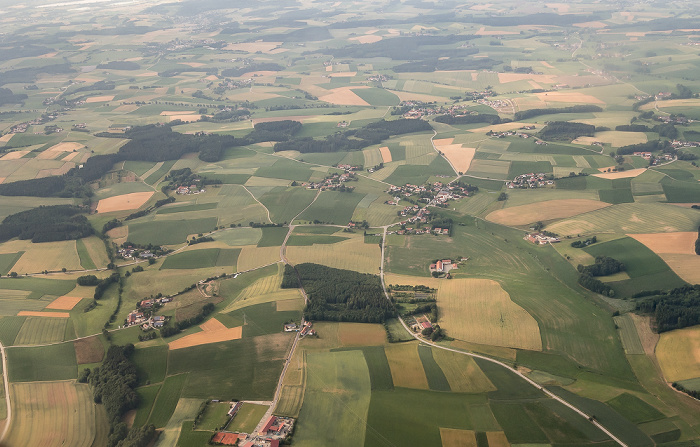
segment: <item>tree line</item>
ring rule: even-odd
[[[519,111],[514,114],[514,120],[518,121],[544,115],[554,114],[583,113],[601,112],[604,110],[600,107],[595,105],[577,105],[573,106],[560,108],[540,108]]]
[[[372,145],[377,144],[392,136],[433,130],[428,121],[408,119],[399,119],[391,121],[382,120],[368,124],[358,129],[353,129],[337,132],[322,139],[317,140],[310,137],[302,138],[293,138],[287,141],[282,141],[275,144],[274,151],[296,150],[302,153],[319,152],[353,151],[360,150]]]
[[[391,302],[385,298],[380,279],[377,275],[359,273],[353,271],[333,268],[311,263],[304,263],[293,267],[286,265],[281,288],[299,288],[298,277],[308,296],[309,301],[304,310],[305,319],[313,320],[338,321],[374,323],[380,323],[395,316],[396,312]]]

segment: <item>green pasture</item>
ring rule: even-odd
[[[184,269],[201,268],[231,266],[235,268],[240,250],[241,249],[230,249],[211,248],[207,249],[200,249],[190,250],[175,254],[167,257],[163,263],[160,269]]]
[[[346,225],[352,218],[353,213],[357,205],[362,199],[364,195],[360,193],[352,193],[332,191],[324,191],[318,197],[314,203],[297,218],[302,221],[317,222],[317,221],[339,225]]]
[[[301,163],[282,158],[281,158],[270,166],[264,166],[257,169],[255,173],[256,177],[263,177],[279,179],[283,179],[301,182],[308,181],[312,173],[311,169],[307,166]]]
[[[232,228],[217,232],[213,236],[215,240],[223,242],[230,246],[235,246],[256,245],[261,239],[263,234],[263,230],[259,228],[241,227],[243,228]]]
[[[184,212],[189,212],[209,210],[217,208],[219,204],[216,202],[209,202],[207,203],[202,203],[187,205],[188,204],[167,206],[159,209],[156,214],[168,214]]]
[[[128,240],[134,243],[145,245],[149,244],[162,245],[171,245],[184,243],[189,235],[210,232],[217,226],[217,217],[211,217],[209,218],[204,218],[184,220],[176,220],[148,221],[129,224],[129,231]]]
[[[163,383],[157,396],[149,419],[149,423],[155,425],[158,429],[165,426],[174,412],[183,389],[188,378],[188,374],[178,374],[166,378]]]
[[[0,317],[0,342],[5,346],[9,346],[13,345],[18,334],[27,317],[10,316]]]
[[[346,240],[350,238],[340,236],[328,235],[293,235],[288,239],[287,246],[310,246],[316,244],[332,244]]]
[[[283,334],[276,334],[266,336],[249,338],[180,349],[168,352],[168,375],[189,372],[189,378],[182,393],[183,397],[210,398],[226,400],[235,399],[258,400],[267,400],[271,399],[278,381],[284,359],[291,339]]]
[[[259,199],[265,207],[269,210],[272,221],[276,223],[290,222],[297,215],[311,203],[316,195],[316,191],[310,190],[300,187],[292,187],[288,188],[282,187],[276,187],[264,194]]]
[[[9,371],[9,380],[13,382],[21,382],[44,381],[76,379],[77,375],[77,366],[74,346],[72,342],[67,342],[52,345],[33,347],[9,348],[7,352]]]
[[[235,431],[243,433],[252,433],[265,414],[268,409],[268,407],[264,405],[260,405],[249,403],[243,403],[236,416],[227,428],[230,431]]]
[[[201,419],[197,426],[197,430],[219,430],[228,420],[228,412],[231,406],[228,402],[211,402],[208,403]]]
[[[0,254],[0,275],[7,275],[11,270],[14,265],[24,253],[24,251],[19,251],[21,252]]]
[[[132,355],[131,360],[136,366],[138,373],[139,381],[139,385],[144,385],[162,382],[165,378],[168,352],[168,347],[164,345],[136,349]]]
[[[141,427],[147,423],[157,397],[161,388],[161,384],[156,384],[137,388],[136,392],[139,398],[139,403],[136,409],[136,415],[134,419],[134,427]]]

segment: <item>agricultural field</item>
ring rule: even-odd
[[[581,415],[540,391],[545,387],[608,428],[629,447],[688,446],[700,443],[700,403],[670,385],[675,382],[692,393],[700,391],[700,341],[696,299],[687,299],[672,320],[683,328],[664,332],[665,303],[642,315],[646,300],[666,300],[700,282],[700,257],[696,253],[700,215],[700,94],[698,22],[692,2],[626,4],[611,2],[543,3],[509,1],[460,5],[450,2],[277,2],[262,0],[243,7],[218,1],[65,3],[37,2],[5,6],[0,60],[0,341],[6,350],[9,387],[0,394],[0,419],[9,401],[13,420],[0,445],[115,446],[126,433],[110,421],[159,428],[159,438],[142,445],[203,447],[223,423],[231,400],[247,400],[228,430],[251,432],[273,402],[275,414],[296,417],[293,446],[465,445],[472,447],[542,446],[611,447],[616,444]],[[93,388],[76,380],[104,365],[110,346],[131,344],[138,408],[107,420],[107,408],[93,403]],[[304,262],[382,277],[372,295],[388,308],[381,316],[350,284],[322,312],[315,308],[315,290],[298,290],[291,268]],[[620,260],[626,269],[592,284],[577,271],[604,255]],[[166,328],[125,327],[133,310],[166,317]],[[560,243],[533,244],[524,236],[536,231],[560,238]],[[313,318],[313,332],[302,336],[284,326]],[[129,246],[165,256],[131,258],[118,250]],[[138,309],[143,299],[172,297],[147,309]],[[438,259],[454,261],[448,275],[438,271]],[[37,207],[73,205],[50,212]]]

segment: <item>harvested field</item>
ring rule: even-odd
[[[496,281],[483,279],[454,279],[445,283],[438,288],[437,301],[441,325],[451,337],[466,341],[488,345],[534,350],[542,350],[542,344],[539,327],[535,319],[521,307],[511,301],[510,297]]]
[[[442,445],[444,447],[477,447],[476,435],[473,430],[465,430],[445,428],[440,427],[440,434]]]
[[[202,117],[202,115],[198,114],[193,114],[189,115],[172,115],[168,117],[169,121],[173,121],[178,120],[185,122],[194,122],[199,121]]]
[[[98,96],[90,97],[86,99],[86,103],[106,102],[114,99],[114,95],[106,95],[102,96]]]
[[[433,357],[442,370],[450,386],[451,392],[462,393],[482,393],[496,390],[495,387],[471,357],[460,354],[450,351],[439,349],[433,349]]]
[[[280,261],[280,247],[267,247],[243,246],[239,255],[237,267],[237,271],[245,271]]]
[[[16,316],[33,316],[38,317],[61,318],[69,318],[70,314],[66,312],[51,312],[29,311],[20,311]]]
[[[510,443],[507,438],[505,433],[501,431],[490,431],[486,433],[489,447],[510,447]]]
[[[349,38],[349,40],[353,41],[353,40],[358,42],[361,44],[374,43],[379,41],[382,40],[382,36],[374,35],[364,35],[362,36],[358,36]]]
[[[83,148],[85,144],[74,142],[62,142],[50,147],[47,151],[54,151],[71,152],[76,151]]]
[[[169,349],[174,350],[207,344],[240,339],[242,336],[242,326],[240,326],[229,329],[224,325],[214,318],[212,318],[200,326],[203,332],[194,333],[168,343]]]
[[[627,145],[644,143],[648,141],[646,133],[640,132],[607,131],[606,131],[601,132],[596,132],[594,137],[580,137],[572,142],[578,144],[591,144],[594,142],[610,143],[613,147],[618,147]]]
[[[124,104],[114,109],[113,112],[127,113],[132,112],[138,109],[141,106],[134,104]]]
[[[77,363],[78,365],[85,364],[96,363],[102,361],[105,351],[104,347],[98,336],[94,336],[87,338],[79,339],[74,342]]]
[[[433,142],[434,146],[439,147],[450,145],[451,145],[454,140],[454,138],[446,138],[444,139],[434,139]]]
[[[340,342],[343,346],[383,346],[386,342],[386,331],[382,325],[375,324],[373,325],[361,323],[339,323],[338,335]]]
[[[441,146],[438,148],[448,160],[457,172],[466,173],[469,169],[476,152],[476,148],[466,148],[459,144],[450,144]]]
[[[343,269],[354,270],[363,273],[377,273],[379,266],[381,262],[380,258],[381,254],[377,245],[371,244],[358,243],[358,238],[352,238],[335,244],[318,244],[310,246],[291,246],[287,248],[287,257],[291,263],[296,264],[307,262],[317,263],[330,267]]]
[[[557,78],[553,75],[543,75],[520,73],[498,73],[498,79],[501,84],[520,81],[527,80],[531,80],[537,82],[548,84],[552,84],[556,82],[555,79]]]
[[[691,284],[696,284],[700,283],[700,256],[694,254],[690,255],[686,254],[661,254],[659,255],[678,276],[685,281]]]
[[[426,375],[419,357],[417,347],[418,343],[408,342],[410,343],[390,344],[385,349],[386,354],[390,367],[394,386],[401,387],[423,389],[428,390],[429,388]]]
[[[698,234],[695,232],[677,232],[673,233],[662,233],[640,234],[629,234],[627,235],[635,239],[657,254],[680,254],[695,255],[694,247]]]
[[[328,75],[328,76],[332,78],[333,77],[353,77],[357,75],[357,72],[335,72]]]
[[[120,195],[103,199],[98,202],[97,209],[97,213],[105,213],[119,211],[138,209],[150,199],[155,192],[151,191],[149,192],[138,192]]]
[[[39,318],[31,317],[26,319],[15,339],[14,343],[18,345],[35,345],[47,343],[53,343],[63,341],[66,330],[66,319],[48,318]]]
[[[162,116],[182,115],[186,115],[193,114],[196,112],[192,110],[187,110],[189,111],[163,111],[159,114]]]
[[[487,215],[486,219],[492,222],[507,225],[526,225],[533,222],[572,217],[587,212],[596,210],[610,206],[610,204],[594,200],[586,199],[570,199],[566,200],[553,200],[530,204],[511,207],[495,211]]]
[[[0,143],[6,143],[10,141],[10,139],[16,134],[9,133],[0,137]]]
[[[537,93],[536,96],[541,100],[545,102],[562,102],[571,103],[594,104],[605,104],[605,102],[593,96],[577,92],[570,92],[559,92]]]
[[[696,326],[672,331],[661,334],[660,339],[656,348],[656,355],[665,379],[669,382],[691,379],[700,377],[700,327]]]
[[[364,100],[352,91],[352,89],[369,88],[365,86],[356,86],[354,87],[344,87],[328,90],[329,93],[325,95],[319,96],[319,100],[333,104],[342,105],[348,105],[369,106],[369,104]]]
[[[71,310],[84,298],[78,297],[63,296],[58,298],[53,301],[48,305],[47,305],[45,309],[62,310]]]
[[[380,147],[379,150],[382,157],[382,159],[384,163],[388,163],[392,161],[392,156],[390,151],[388,147]]]
[[[593,176],[605,179],[631,178],[633,178],[647,171],[647,168],[638,168],[640,169],[635,169],[616,172],[605,173],[597,174],[593,174]]]
[[[23,157],[31,151],[13,151],[7,153],[0,158],[1,161],[15,160],[19,159]]]
[[[14,383],[10,387],[12,410],[12,424],[5,440],[8,446],[32,446],[55,447],[73,446],[78,447],[90,447],[95,439],[96,429],[95,405],[90,387],[86,384],[77,384],[72,381],[62,381],[60,382]]]

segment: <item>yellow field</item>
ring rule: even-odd
[[[466,148],[459,144],[440,145],[438,148],[449,161],[457,172],[465,173],[469,169],[475,154],[476,150],[475,148]]]
[[[395,274],[388,273],[390,274],[385,274],[385,282],[387,285],[408,285],[412,286],[423,285],[433,288],[437,288],[446,281],[430,277],[417,277],[405,275]]]
[[[418,343],[408,342],[404,343],[392,344],[385,347],[386,355],[388,359],[394,385],[400,387],[423,389],[429,389],[427,378],[417,351]]]
[[[369,104],[351,90],[351,88],[368,88],[365,86],[359,86],[357,87],[341,87],[328,90],[328,94],[318,97],[319,100],[333,104],[342,105],[350,105],[369,106]]]
[[[377,42],[381,40],[382,40],[382,36],[374,35],[365,35],[361,36],[358,36],[349,38],[350,41],[354,40],[362,44],[373,43]]]
[[[239,254],[237,266],[237,271],[245,271],[280,261],[280,247],[266,247],[244,246]]]
[[[14,383],[10,385],[12,412],[12,423],[6,439],[7,446],[78,447],[91,447],[96,434],[96,407],[89,384],[77,384],[71,381],[56,382]]]
[[[572,103],[595,104],[605,104],[603,101],[593,96],[584,94],[579,92],[572,92],[566,91],[564,92],[559,92],[537,93],[536,96],[541,100],[545,102],[561,102]]]
[[[86,99],[86,103],[105,102],[113,100],[114,96],[115,95],[105,95],[103,96],[98,96],[90,97]]]
[[[510,443],[507,439],[505,432],[499,431],[497,432],[486,432],[489,447],[510,447]]]
[[[507,225],[524,225],[535,222],[571,217],[576,215],[610,206],[608,203],[587,199],[565,199],[560,200],[552,200],[531,204],[511,207],[495,211],[487,215],[486,219],[492,222]]]
[[[696,255],[678,254],[662,254],[660,256],[679,277],[691,284],[696,284],[700,283],[700,256]]]
[[[467,430],[444,428],[440,427],[440,434],[442,445],[444,447],[477,447],[476,435],[473,430]]]
[[[174,350],[207,344],[240,339],[242,336],[242,326],[232,328],[228,328],[214,318],[199,326],[203,331],[191,334],[168,343],[169,349]]]
[[[669,382],[678,381],[700,377],[700,326],[699,326],[662,333],[656,349],[656,355],[665,378]]]
[[[83,148],[85,146],[81,143],[75,142],[62,142],[50,147],[46,151],[72,152]]]
[[[82,299],[82,297],[63,296],[56,299],[46,306],[46,309],[61,310],[72,310]]]
[[[386,344],[386,332],[383,326],[379,324],[347,323],[339,323],[339,340],[343,346],[380,346]]]
[[[647,168],[641,168],[637,169],[623,171],[606,173],[598,174],[593,174],[593,176],[606,179],[629,178],[634,178],[647,171]]]
[[[532,350],[542,350],[542,343],[538,325],[534,318],[522,308],[511,301],[509,296],[496,281],[483,279],[453,279],[442,284],[438,290],[437,299],[441,325],[451,337],[475,343]]]
[[[97,213],[105,213],[117,211],[130,210],[138,209],[150,199],[155,192],[152,191],[148,192],[140,192],[125,194],[104,199],[102,199],[98,202],[97,209]]]
[[[16,160],[21,158],[25,155],[29,153],[31,151],[13,151],[7,153],[0,158],[0,160],[5,161],[12,160]],[[8,135],[12,136],[12,133]]]
[[[291,311],[299,310],[299,311],[303,310],[305,304],[303,298],[299,297],[300,298],[289,299],[276,301],[276,309],[278,312]]]
[[[640,234],[629,234],[627,235],[635,239],[657,254],[682,254],[695,255],[694,246],[698,236],[697,232],[676,232],[672,233],[662,233]]]
[[[613,147],[619,147],[627,145],[645,143],[648,141],[647,135],[642,132],[605,131],[601,132],[596,132],[594,137],[580,137],[572,142],[576,144],[591,144],[594,142],[610,143]]]
[[[384,163],[388,163],[392,161],[392,156],[390,151],[388,147],[380,147],[379,150],[381,154],[382,159]]]
[[[40,317],[55,318],[69,318],[70,314],[66,312],[52,312],[30,311],[19,311],[17,316]]]
[[[441,349],[433,349],[433,357],[444,373],[453,392],[466,393],[482,393],[496,390],[496,388],[481,370],[473,359],[469,356]]]
[[[24,251],[25,252],[11,269],[19,274],[30,273],[38,273],[44,270],[55,271],[59,271],[64,267],[70,270],[82,269],[74,240],[38,243],[34,244],[29,240],[13,240],[5,243],[0,246],[0,252],[5,253],[10,253]]]
[[[283,289],[280,287],[282,280],[282,266],[280,263],[278,274],[264,277],[259,279],[242,291],[235,300],[226,307],[222,312],[226,313],[252,305],[280,301],[286,302],[290,300],[300,299],[302,297],[299,289]],[[293,307],[299,305],[292,303]]]
[[[335,268],[353,270],[363,273],[378,273],[379,266],[381,265],[381,252],[376,244],[365,244],[361,238],[352,238],[348,240],[333,244],[320,244],[309,246],[291,246],[287,248],[287,259],[293,264],[298,264],[307,262],[320,264]]]
[[[20,345],[29,345],[36,344],[51,343],[63,341],[67,320],[63,318],[46,318],[28,317],[23,324],[19,331],[15,340],[15,344]]]

